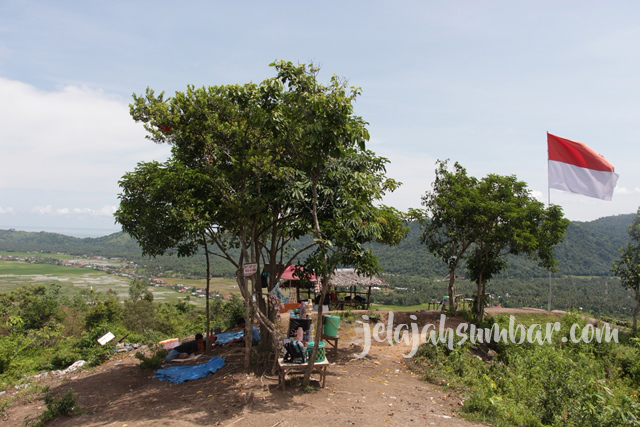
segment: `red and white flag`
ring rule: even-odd
[[[619,177],[614,171],[614,167],[600,155],[584,144],[558,137],[548,133],[548,151],[549,155],[548,164],[548,177],[549,187],[605,200],[612,200],[613,191]]]

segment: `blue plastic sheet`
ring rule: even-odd
[[[235,339],[244,337],[244,333],[245,332],[242,331],[238,332],[228,332],[216,334],[217,339],[216,342],[222,345],[226,344],[230,342]]]
[[[179,384],[189,380],[194,380],[206,377],[214,373],[225,365],[224,359],[217,357],[212,357],[209,361],[203,364],[192,366],[173,366],[166,369],[158,370],[153,378],[157,378],[161,381],[166,381],[173,384]]]

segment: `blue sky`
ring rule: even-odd
[[[147,86],[170,94],[194,86],[257,82],[274,75],[268,64],[277,59],[321,65],[323,81],[335,73],[364,90],[355,111],[370,123],[370,149],[390,160],[389,175],[405,183],[384,201],[402,210],[420,206],[420,198],[432,183],[437,158],[458,161],[473,175],[481,177],[489,173],[516,176],[527,183],[535,196],[547,203],[546,131],[588,144],[612,163],[621,177],[611,202],[551,190],[551,201],[562,206],[568,219],[587,221],[610,215],[634,213],[640,204],[640,120],[640,1],[421,1],[230,2],[108,1],[0,1],[0,228],[93,228],[116,231],[112,215],[118,203],[118,180],[139,161],[164,160],[169,150],[144,139],[144,130],[129,117],[128,107],[132,93],[142,93]]]

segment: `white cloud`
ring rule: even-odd
[[[532,196],[539,201],[546,203],[546,198],[544,194],[540,191],[536,190],[532,190],[531,193]]]
[[[9,207],[3,208],[5,207],[0,206],[0,214],[15,214],[14,208],[13,207]]]
[[[637,187],[630,189],[626,187],[615,187],[614,189],[614,193],[623,195],[636,194],[640,193],[640,188]]]
[[[47,214],[51,214],[53,213],[53,209],[52,205],[48,205],[44,206],[36,206],[30,210],[33,212],[43,215]]]
[[[54,92],[44,92],[22,82],[0,78],[0,99],[11,100],[0,104],[0,158],[9,159],[0,170],[0,188],[39,189],[69,189],[88,192],[102,191],[117,194],[117,182],[125,172],[133,170],[137,162],[165,158],[169,151],[168,147],[154,144],[144,138],[145,133],[141,125],[135,123],[129,115],[128,104],[86,87],[66,86]]]
[[[99,209],[83,208],[74,208],[73,211],[74,214],[86,215],[97,216],[105,216],[109,217],[113,215],[116,210],[116,206],[106,205]]]
[[[66,207],[56,208],[50,204],[45,206],[36,206],[30,210],[32,212],[43,215],[62,216],[71,216],[84,217],[88,216],[97,217],[112,217],[116,210],[116,207],[112,205],[106,205],[101,208],[95,209],[86,207],[80,208],[68,208]]]

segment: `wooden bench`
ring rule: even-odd
[[[278,376],[279,380],[278,383],[283,391],[285,388],[286,375],[292,373],[304,374],[307,368],[307,363],[299,364],[285,363],[282,358],[278,358]],[[326,371],[329,363],[326,357],[323,362],[315,362],[312,374],[317,372],[320,376],[321,389],[325,387]]]

